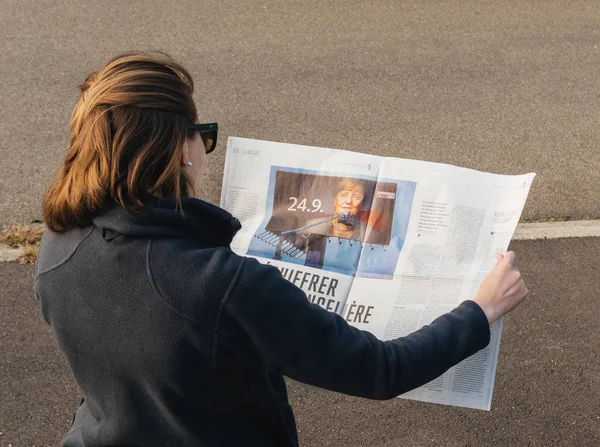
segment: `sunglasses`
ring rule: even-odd
[[[218,129],[218,123],[211,123],[207,124],[195,124],[190,127],[199,132],[203,142],[206,150],[206,154],[211,153],[215,149],[217,141]]]

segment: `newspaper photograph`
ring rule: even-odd
[[[386,340],[408,335],[476,294],[483,279],[495,265],[497,254],[506,252],[519,219],[535,174],[499,175],[437,163],[377,156],[347,151],[229,137],[220,205],[241,221],[243,227],[232,242],[232,251],[278,267],[285,278],[302,289],[310,301],[341,316],[350,324]],[[491,325],[491,340],[488,347],[465,360],[435,380],[400,397],[485,410],[490,410],[499,347],[502,319]]]
[[[287,262],[350,275],[392,278],[407,229],[415,186],[415,182],[393,181],[379,181],[376,177],[358,176],[339,177],[320,172],[279,167],[272,167],[267,196],[266,213],[250,244],[247,255]],[[379,250],[362,250],[365,245]],[[337,244],[331,244],[331,240],[337,240]],[[361,270],[357,270],[361,258]]]

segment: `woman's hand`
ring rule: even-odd
[[[483,281],[477,294],[473,299],[482,309],[486,315],[490,324],[517,307],[527,297],[528,291],[522,278],[520,273],[514,266],[516,255],[512,250],[503,255],[498,255],[498,262],[494,268]]]

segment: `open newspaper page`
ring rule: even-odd
[[[448,165],[395,158],[385,158],[344,151],[235,138],[229,138],[221,205],[241,220],[243,228],[231,244],[235,252],[277,266],[286,278],[304,290],[309,300],[330,311],[340,314],[351,324],[372,333],[381,339],[392,339],[409,334],[475,295],[482,280],[495,264],[496,254],[506,251],[522,211],[534,174],[507,176],[484,173]],[[491,326],[492,337],[489,346],[428,384],[403,396],[411,399],[490,410],[502,322]]]

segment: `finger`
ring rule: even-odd
[[[527,295],[528,291],[523,281],[519,280],[507,291],[506,295],[509,296],[516,296],[520,298],[524,298]]]
[[[496,265],[500,264],[503,260],[504,259],[504,255],[501,254],[497,254],[496,257]]]
[[[512,251],[508,251],[505,255],[504,257],[504,261],[508,264],[512,266],[514,263],[516,258],[516,254]]]
[[[508,293],[517,287],[522,280],[522,279],[519,273],[515,273],[511,271],[504,272],[502,289],[507,293]]]

